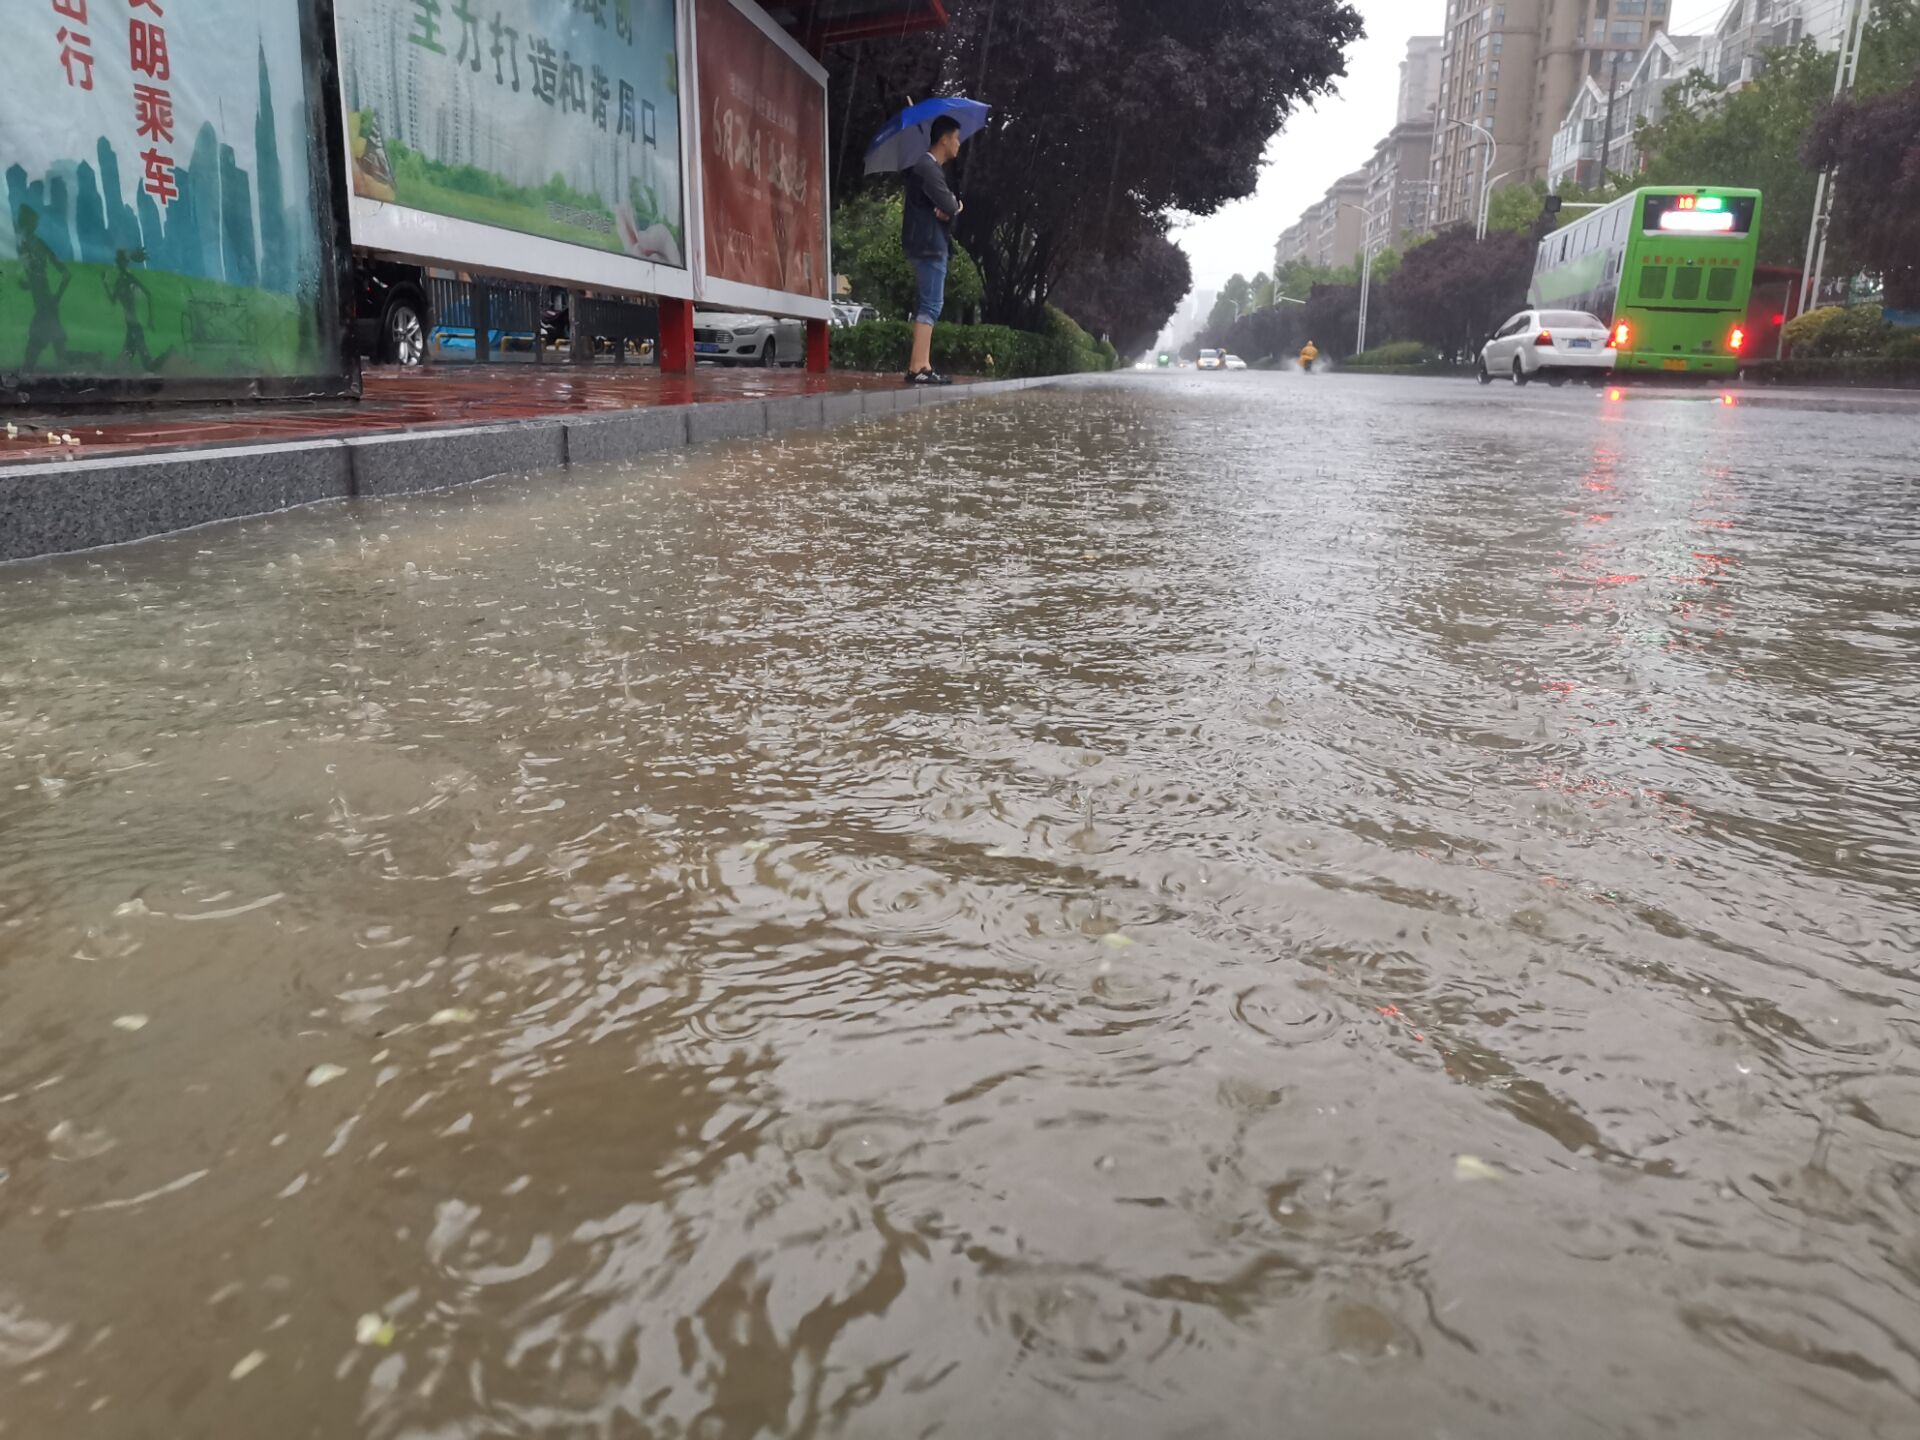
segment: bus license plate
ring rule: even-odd
[[[1685,371],[1688,367],[1688,362],[1683,359],[1666,359],[1664,363],[1664,369],[1668,371]]]

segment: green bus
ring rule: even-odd
[[[1616,373],[1647,371],[1713,376],[1738,373],[1747,341],[1748,307],[1755,270],[1762,197],[1755,189],[1658,187],[1638,190],[1565,226],[1540,242],[1529,297],[1531,306],[1585,311],[1608,320]]]

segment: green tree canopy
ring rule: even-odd
[[[965,92],[994,106],[987,130],[967,144],[955,173],[964,208],[955,229],[985,271],[989,316],[1003,323],[1035,325],[1056,281],[1091,262],[1138,253],[1145,236],[1163,232],[1170,212],[1204,215],[1256,189],[1267,143],[1299,104],[1327,92],[1345,67],[1344,51],[1361,33],[1360,15],[1344,0],[969,0],[947,0],[948,27],[912,38],[839,47],[830,56],[836,191],[855,185],[867,139],[911,97]]]

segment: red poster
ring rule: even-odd
[[[822,300],[828,297],[827,221],[824,171],[825,115],[823,86],[728,0],[697,0],[697,42],[706,264],[709,277]]]

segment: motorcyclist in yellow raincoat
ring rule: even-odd
[[[1303,372],[1310,372],[1314,363],[1318,359],[1319,352],[1315,344],[1310,339],[1300,353],[1300,363]]]

